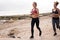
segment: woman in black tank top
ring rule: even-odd
[[[57,29],[60,29],[59,24],[59,12],[57,6],[59,3],[58,2],[54,2],[54,9],[52,11],[52,23],[54,32],[54,36],[56,36],[57,35],[56,30],[56,28],[57,26]],[[56,26],[55,28],[55,23],[56,25]]]

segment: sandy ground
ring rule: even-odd
[[[40,20],[40,27],[42,31],[42,36],[40,38],[39,33],[39,32],[36,27],[35,25],[34,30],[34,39],[31,39],[29,38],[31,34],[30,28],[31,30],[30,25],[31,27],[31,19],[27,18],[28,19],[17,20],[13,22],[10,23],[10,22],[3,23],[2,21],[0,24],[0,40],[60,40],[60,30],[58,28],[57,31],[57,36],[53,36],[54,32],[53,33],[52,23],[52,19],[48,16],[43,16],[45,17],[41,17]],[[16,30],[14,31],[15,35],[14,36],[17,38],[10,38],[8,35],[11,31],[12,30]],[[21,37],[19,38],[16,37]]]

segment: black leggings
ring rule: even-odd
[[[60,28],[59,25],[59,18],[52,18],[52,23],[54,32],[56,33],[56,28],[57,27],[58,28]],[[56,26],[55,28],[55,23],[56,25]]]
[[[39,18],[32,18],[31,25],[31,33],[33,37],[34,33],[34,25],[36,22],[36,26],[40,33],[41,31],[41,29],[39,27]]]

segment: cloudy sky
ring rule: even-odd
[[[5,15],[18,15],[25,14],[29,14],[32,8],[32,4],[34,1],[37,2],[38,6],[38,7],[40,11],[39,10],[40,13],[51,12],[51,9],[52,11],[54,1],[56,1],[60,2],[59,0],[4,0],[0,0],[0,15],[4,16]],[[59,4],[58,8],[60,8],[60,4]]]

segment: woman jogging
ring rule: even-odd
[[[54,32],[54,36],[58,35],[57,34],[56,31],[56,27],[58,29],[60,29],[59,24],[59,16],[60,12],[58,8],[57,7],[59,3],[60,2],[54,2],[54,8],[52,10],[52,23]],[[55,24],[56,24],[56,25],[55,26]]]
[[[39,9],[37,7],[37,3],[35,2],[33,2],[33,8],[31,12],[32,21],[31,22],[31,37],[29,38],[34,38],[34,25],[36,22],[36,26],[39,31],[39,36],[41,36],[41,30],[39,26]]]

